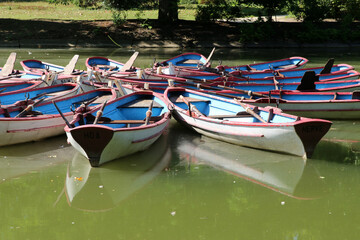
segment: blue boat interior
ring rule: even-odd
[[[48,88],[36,88],[25,92],[15,93],[7,95],[0,95],[0,101],[1,105],[7,105],[15,103],[17,101],[25,100],[27,98],[29,99],[46,98],[52,97],[52,94],[56,94],[61,92],[68,91],[74,88],[74,86],[72,85],[55,85],[55,86]]]
[[[44,62],[36,61],[24,61],[24,64],[30,68],[35,68],[42,69],[50,71],[61,71],[65,69],[59,66],[52,65],[43,63]]]
[[[120,98],[113,102],[105,106],[102,116],[99,120],[98,124],[104,125],[113,128],[121,128],[134,127],[144,125],[146,120],[147,112],[151,108],[151,115],[149,119],[149,123],[155,122],[161,119],[161,117],[164,113],[168,111],[166,104],[160,99],[151,95],[144,95],[134,94],[136,95],[131,95],[124,98]],[[85,119],[85,124],[91,124],[94,120],[94,116],[96,116],[97,112],[94,112],[90,118]],[[150,106],[152,105],[152,109]]]
[[[302,59],[298,59],[295,58],[291,59],[285,59],[281,61],[276,61],[269,63],[255,64],[251,64],[247,66],[242,66],[229,68],[232,70],[236,70],[235,71],[239,70],[242,71],[257,70],[259,71],[271,69],[275,70],[279,70],[284,68],[288,66],[299,64],[304,60]]]
[[[173,92],[168,96],[171,101],[177,106],[182,109],[189,110],[189,104],[191,111],[198,111],[203,115],[207,117],[215,119],[232,121],[253,123],[261,121],[252,115],[248,112],[240,105],[235,103],[224,101],[220,99],[199,95],[187,92]],[[280,115],[274,114],[272,110],[268,111],[259,110],[256,106],[253,111],[263,119],[270,123],[282,123],[293,122],[297,120],[296,118],[292,117],[288,117]],[[185,101],[179,96],[182,95]]]
[[[254,78],[258,78],[273,77],[274,75],[275,74],[271,71],[269,72],[254,72],[249,74],[243,73],[242,75],[243,77]],[[303,76],[307,70],[308,72],[309,70],[309,69],[296,69],[298,70],[282,71],[281,70],[281,74],[282,74],[286,77],[296,77]],[[348,66],[338,65],[331,67],[331,72],[334,72],[348,69]],[[320,74],[320,72],[324,69],[322,68],[321,68],[310,69],[315,72],[315,74]]]
[[[41,75],[39,74],[34,74],[28,72],[24,73],[24,74],[20,76],[20,78],[25,79],[37,79],[41,78]]]
[[[16,84],[2,85],[0,88],[0,93],[4,93],[18,90],[24,89],[26,88],[34,85],[34,83],[18,83],[20,84]]]
[[[107,91],[90,91],[85,94],[81,94],[74,97],[67,98],[56,101],[56,104],[60,110],[63,114],[67,113],[79,107],[83,104],[87,104],[88,107],[93,107],[102,103],[104,98],[110,99],[112,96],[111,92]],[[39,98],[32,102],[19,107],[11,108],[6,109],[5,107],[0,110],[6,110],[1,112],[0,117],[33,117],[39,115],[46,115],[59,114],[59,113],[54,104],[50,103],[45,104],[41,104],[43,98]],[[33,104],[33,109],[27,112],[23,112],[23,111],[29,104]],[[18,116],[20,112],[24,113],[22,115]]]
[[[96,66],[100,69],[107,70],[111,69],[112,71],[116,71],[120,70],[123,66],[122,64],[119,64],[115,62],[107,60],[108,59],[100,58],[91,58],[90,60],[89,58],[88,64],[91,66]]]
[[[276,90],[276,88],[278,88],[284,90],[297,90],[299,84],[283,84],[279,83],[276,87],[275,84],[232,84],[231,88],[232,87],[238,89],[249,91],[258,92],[267,92],[272,90]],[[316,82],[315,85],[315,89],[317,90],[331,88],[346,87],[355,86],[360,84],[360,82],[356,81],[329,81],[327,82]]]
[[[206,62],[206,60],[202,57],[196,54],[190,54],[186,55],[182,55],[170,60],[166,61],[167,64],[171,63],[176,66],[193,67],[197,67],[199,62],[203,64],[207,63]]]

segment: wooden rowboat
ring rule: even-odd
[[[22,91],[28,91],[28,90],[43,86],[43,82],[34,80],[32,81],[9,81],[5,80],[4,82],[0,82],[0,95],[4,93],[14,93]]]
[[[225,70],[230,72],[235,71],[251,71],[249,72],[258,71],[277,70],[294,69],[301,68],[305,66],[308,62],[308,59],[307,59],[303,57],[294,56],[288,58],[280,59],[264,62],[249,64],[233,66],[223,66]]]
[[[26,80],[37,79],[41,79],[41,78],[43,74],[42,72],[29,72],[17,70],[14,70],[14,66],[16,59],[16,53],[12,52],[7,60],[5,64],[1,69],[0,67],[0,81],[13,80]]]
[[[128,74],[134,72],[138,70],[138,68],[133,67],[133,65],[139,53],[140,52],[134,52],[134,53],[129,59],[126,63],[122,63],[109,58],[96,56],[88,58],[86,60],[85,64],[88,71],[95,71],[103,73],[112,74],[119,74],[117,73]]]
[[[277,107],[290,114],[313,118],[345,120],[352,119],[360,119],[360,94],[358,91],[352,92],[315,92],[273,91],[270,93],[270,101],[269,96],[256,99],[244,99],[243,102],[257,106],[263,107],[270,106]]]
[[[212,95],[219,96],[231,99],[237,98],[242,100],[242,102],[261,107],[273,106],[281,109],[287,113],[306,117],[328,119],[360,119],[360,95],[359,91],[349,92],[328,92],[320,91],[316,92],[312,91],[291,91],[277,90],[271,91],[265,94],[263,93],[236,89],[228,90],[218,90],[218,88],[213,88],[203,84],[192,84],[188,82],[187,84],[193,87],[196,87],[198,91],[204,92]]]
[[[109,161],[135,153],[146,149],[157,140],[166,129],[170,120],[170,113],[164,100],[157,94],[151,91],[142,91],[126,95],[108,103],[104,102],[101,109],[94,110],[83,115],[75,115],[73,120],[65,129],[68,138],[68,142],[84,156],[89,159],[91,166],[99,166]]]
[[[263,92],[263,93],[275,90],[291,90],[310,91],[343,92],[347,92],[351,91],[360,90],[360,79],[354,80],[343,80],[333,81],[319,82],[321,81],[315,82],[311,78],[303,79],[301,83],[281,83],[275,82],[271,84],[258,84],[230,82],[216,83],[210,84],[208,85],[226,89],[228,87],[235,89],[257,92]]]
[[[15,80],[13,79],[22,80],[29,80],[40,79],[42,76],[42,74],[38,73],[32,73],[19,70],[15,70],[9,74],[3,75],[0,74],[0,81],[9,80]],[[4,68],[0,68],[0,73],[2,72]]]
[[[197,75],[191,76],[176,77],[178,80],[182,78],[188,80],[206,82],[225,81],[229,81],[237,83],[251,83],[264,84],[277,82],[278,83],[300,83],[306,73],[301,76],[288,77],[284,76],[277,76],[277,75],[261,78],[241,78],[233,76],[219,76],[215,78]],[[317,81],[323,82],[327,81],[350,80],[354,80],[359,79],[360,75],[359,71],[352,70],[348,70],[350,71],[342,72],[325,74],[315,75]],[[152,79],[158,79],[163,78],[166,76],[152,74]],[[154,77],[157,76],[157,78]]]
[[[156,68],[160,66],[161,67],[166,67],[170,65],[170,64],[177,67],[196,68],[200,66],[205,65],[208,63],[208,59],[202,55],[198,53],[188,52],[190,53],[184,53],[166,60],[159,63],[154,64],[155,69]]]
[[[40,140],[45,138],[63,134],[65,124],[62,117],[71,120],[74,114],[70,108],[74,109],[80,106],[82,107],[82,111],[91,109],[98,105],[101,98],[114,99],[116,95],[114,90],[106,89],[100,89],[73,96],[71,96],[55,101],[63,116],[60,115],[55,106],[50,102],[43,102],[41,98],[35,100],[24,102],[15,106],[10,106],[6,108],[0,108],[0,146],[8,145]]]
[[[224,90],[243,91],[260,92],[266,95],[269,91],[280,90],[294,90],[305,91],[328,92],[349,92],[357,90],[360,90],[360,79],[355,80],[321,81],[314,81],[317,79],[313,72],[308,72],[302,79],[301,83],[280,83],[275,81],[272,83],[263,84],[253,83],[239,83],[235,81],[212,82],[204,84],[196,80],[190,80],[183,78],[170,77],[159,79],[131,79],[122,77],[117,79],[125,83],[136,85],[145,88],[146,84],[151,89],[160,92],[165,91],[169,84],[169,81],[175,83],[175,86],[197,89],[200,85],[204,87],[208,86],[210,88],[217,91]]]
[[[59,84],[50,86],[21,90],[13,92],[6,92],[0,94],[0,102],[2,107],[10,105],[15,104],[19,105],[32,99],[37,99],[42,98],[44,102],[50,101],[67,97],[72,96],[78,94],[81,89],[81,85],[76,83],[65,83],[63,84]]]
[[[120,71],[124,65],[124,63],[121,63],[117,61],[105,57],[95,56],[93,57],[87,58],[85,64],[87,68],[88,71],[92,70],[103,71]]]
[[[301,76],[294,77],[274,76],[262,78],[239,78],[231,76],[216,76],[214,79],[214,75],[203,75],[175,76],[169,76],[164,74],[160,74],[149,72],[143,73],[141,78],[136,74],[130,74],[126,76],[119,76],[119,78],[132,80],[135,81],[163,82],[165,82],[169,79],[172,79],[178,81],[188,81],[204,83],[221,82],[229,82],[237,84],[242,84],[246,83],[255,84],[274,84],[301,83],[302,79],[307,76],[309,72],[314,73],[312,77],[314,82],[340,81],[355,80],[360,78],[360,72],[353,70],[343,72],[326,74],[316,75],[315,71],[307,71]],[[116,78],[118,76],[114,75],[110,77]]]
[[[70,61],[65,67],[50,63],[34,59],[32,59],[20,61],[21,66],[23,67],[24,71],[32,73],[42,74],[45,73],[61,73],[65,75],[79,74],[81,71],[75,69],[75,66],[79,57],[79,55],[74,55],[74,56]]]
[[[317,67],[297,69],[273,70],[262,71],[258,72],[238,71],[228,72],[223,69],[217,69],[216,71],[210,72],[187,69],[174,69],[171,71],[167,70],[161,71],[157,71],[157,75],[169,75],[173,76],[197,78],[203,80],[213,80],[225,76],[230,79],[238,80],[245,79],[258,79],[271,78],[275,77],[277,78],[292,77],[296,77],[301,78],[306,72],[310,71],[315,72],[316,75],[320,77],[325,74],[335,74],[344,73],[354,69],[354,67],[350,65],[346,64],[338,64],[334,65],[333,61],[329,61],[324,67]],[[152,70],[147,69],[147,74],[154,74]]]
[[[239,101],[225,99],[203,93],[182,88],[170,87],[164,93],[165,99],[168,103],[176,120],[197,132],[206,136],[227,142],[244,146],[266,150],[281,152],[304,157],[304,158],[311,157],[316,145],[320,140],[328,131],[332,123],[326,120],[304,118],[282,113],[280,109],[274,108],[260,108],[244,104]]]

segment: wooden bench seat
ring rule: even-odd
[[[106,95],[102,96],[98,98],[94,101],[91,103],[97,104],[101,104],[105,102],[106,101],[110,100],[112,97],[112,95]]]
[[[140,100],[136,100],[124,105],[123,105],[118,108],[130,108],[128,107],[135,108],[142,108],[146,107],[146,108],[150,106],[150,105],[153,100],[151,99],[142,99]],[[153,104],[153,108],[164,108],[159,103],[154,101]]]
[[[183,59],[185,60],[178,61],[177,64],[198,64],[201,62],[199,60],[193,59]]]
[[[184,97],[186,101],[191,102],[189,103],[198,102],[210,102],[210,100],[206,100],[194,98],[188,97]],[[183,101],[180,96],[173,96],[175,97],[171,97],[170,100],[172,102],[183,102]]]
[[[145,120],[112,120],[110,121],[98,121],[98,124],[145,124]],[[149,121],[149,124],[156,122],[154,121]]]

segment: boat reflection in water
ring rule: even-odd
[[[81,210],[90,211],[106,211],[111,209],[118,205],[121,201],[125,199],[151,181],[165,169],[169,164],[171,160],[171,152],[167,142],[167,135],[165,132],[149,149],[105,164],[100,167],[96,168],[91,167],[88,160],[84,157],[76,153],[68,167],[65,185],[66,195],[68,202],[70,206]]]
[[[307,184],[317,185],[320,187],[323,185],[319,176],[314,170],[311,165],[307,168],[306,161],[300,157],[277,153],[242,147],[223,142],[202,136],[186,134],[183,131],[176,144],[181,160],[186,160],[193,164],[206,164],[251,182],[288,196],[294,198],[307,200],[317,198],[324,191],[313,191],[313,189],[307,189]]]
[[[56,137],[50,138],[43,141],[39,141],[20,144],[2,147],[0,149],[0,176],[1,182],[17,177],[38,171],[48,167],[51,167],[68,162],[76,151],[71,146],[66,143],[66,139],[64,135]]]

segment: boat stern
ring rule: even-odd
[[[98,167],[101,163],[101,156],[105,148],[112,139],[114,134],[112,130],[108,128],[99,126],[86,126],[72,129],[67,133],[70,144],[76,149],[86,157],[87,157],[90,162],[91,166]]]
[[[332,122],[326,120],[316,119],[307,120],[301,120],[296,124],[294,126],[296,132],[303,144],[306,155],[307,158],[311,158],[316,146],[321,139],[329,130],[332,124]]]

